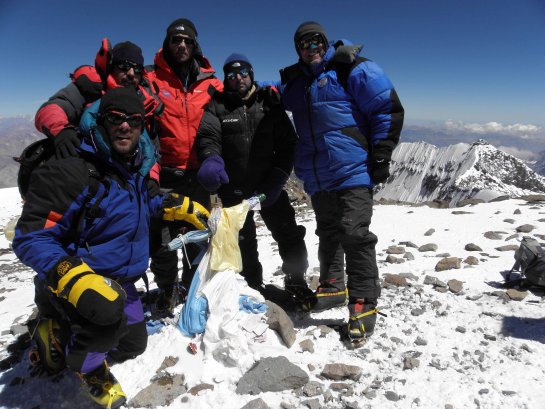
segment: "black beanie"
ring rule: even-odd
[[[112,52],[113,56],[112,59],[113,63],[127,61],[132,62],[141,66],[145,65],[144,64],[144,60],[141,48],[135,44],[129,41],[116,44],[113,48]]]
[[[182,34],[186,35],[192,39],[196,39],[198,34],[194,24],[189,19],[181,18],[174,21],[168,26],[166,36],[168,38],[176,34]]]
[[[225,75],[234,69],[247,68],[249,72],[252,83],[254,80],[254,75],[253,68],[249,60],[245,55],[238,53],[233,53],[229,55],[225,61],[223,68],[224,75]]]
[[[323,38],[324,42],[324,48],[327,49],[328,47],[328,42],[326,34],[324,28],[318,23],[314,21],[307,21],[300,24],[296,30],[294,36],[294,42],[297,52],[299,51],[298,48],[299,42],[307,36],[311,34],[316,34],[316,33],[320,34]]]
[[[102,98],[99,107],[99,117],[112,110],[124,113],[128,115],[139,114],[144,118],[145,113],[143,101],[134,89],[129,87],[120,87],[109,90]]]

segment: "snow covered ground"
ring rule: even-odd
[[[135,360],[113,366],[112,370],[127,393],[129,401],[150,383],[166,356],[178,358],[177,362],[165,370],[171,374],[183,374],[188,389],[201,385],[200,391],[176,396],[165,408],[241,408],[258,397],[268,406],[259,406],[255,401],[251,407],[289,408],[545,408],[545,299],[542,294],[529,292],[522,301],[512,301],[488,282],[501,280],[500,271],[509,269],[513,263],[513,251],[497,251],[497,247],[518,243],[514,235],[518,226],[529,224],[535,227],[528,235],[545,235],[545,203],[529,204],[519,199],[455,209],[375,205],[372,229],[379,237],[377,251],[381,276],[392,275],[385,284],[379,306],[388,316],[379,318],[374,336],[361,349],[349,350],[339,339],[339,335],[323,325],[346,320],[347,308],[340,308],[317,314],[291,313],[298,340],[288,349],[271,329],[267,330],[264,337],[250,342],[250,351],[241,364],[229,367],[211,358],[204,361],[202,350],[194,356],[187,351],[188,340],[174,326],[167,326],[159,333],[150,336],[147,351]],[[57,379],[31,378],[27,372],[28,360],[24,353],[22,361],[0,372],[0,408],[93,408],[75,375],[67,373]],[[23,324],[33,309],[33,272],[17,264],[12,252],[1,250],[0,255],[0,360],[8,356],[7,348],[16,339],[9,331],[16,324]],[[312,381],[320,384],[322,392],[314,395],[307,390],[289,390],[251,395],[240,395],[235,392],[238,381],[247,370],[247,362],[282,355],[306,372]],[[276,246],[265,227],[260,227],[259,232],[260,256],[267,282],[281,285],[283,276],[274,274],[281,264]],[[312,211],[300,209],[300,222],[306,226],[310,265],[307,277],[318,275],[317,242]],[[321,375],[324,365],[333,363],[353,365],[361,368],[362,374],[358,381],[349,380],[333,381]],[[19,197],[16,189],[0,190],[0,227],[20,211]],[[416,248],[403,246],[415,259],[405,254],[404,263],[386,263],[386,248],[409,241],[418,246],[430,243],[437,244],[437,251],[421,252]],[[465,260],[469,256],[477,257],[478,265],[461,264],[461,268],[435,272],[435,265],[446,254]],[[428,284],[430,275],[445,283],[452,279],[462,281],[463,289],[458,293]],[[483,251],[465,251],[467,243],[477,244]],[[3,235],[0,239],[0,249],[9,249]],[[495,240],[484,237],[485,232],[497,232]],[[309,340],[315,352],[307,351]],[[304,349],[299,343],[306,340]],[[392,254],[399,259],[403,254]]]

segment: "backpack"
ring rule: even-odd
[[[510,272],[516,271],[520,271],[528,284],[545,287],[545,251],[537,240],[529,236],[524,236],[519,247],[514,254],[515,262]]]
[[[47,161],[55,156],[55,152],[54,141],[50,138],[44,138],[32,143],[25,148],[19,157],[12,157],[20,165],[17,176],[17,184],[21,197],[25,202],[29,187],[32,172]],[[91,219],[95,218],[99,206],[104,197],[106,197],[109,191],[109,182],[105,179],[103,174],[96,165],[86,160],[90,182],[88,192],[85,198],[84,205],[78,219],[76,230],[77,235],[82,232],[85,219]],[[101,182],[105,187],[103,194],[98,198],[89,210],[87,204],[97,195]]]

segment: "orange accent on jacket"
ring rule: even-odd
[[[50,211],[46,219],[44,226],[45,229],[49,228],[54,227],[57,223],[62,217],[62,214],[60,214],[54,211]]]

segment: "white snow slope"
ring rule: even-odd
[[[379,237],[377,249],[381,278],[387,274],[410,273],[414,278],[407,287],[385,286],[379,305],[389,317],[379,317],[374,336],[361,349],[349,350],[340,342],[337,332],[326,333],[320,325],[347,319],[347,309],[343,308],[307,315],[300,313],[291,315],[298,333],[296,342],[289,350],[270,329],[265,340],[254,344],[251,358],[256,361],[263,357],[283,355],[310,375],[310,380],[320,382],[325,392],[333,382],[319,375],[328,362],[361,366],[363,373],[359,381],[343,381],[353,387],[354,394],[345,397],[333,390],[331,400],[324,402],[324,396],[317,396],[323,408],[443,408],[449,405],[454,408],[545,408],[545,300],[538,294],[529,293],[523,301],[506,301],[491,294],[495,289],[486,282],[501,280],[500,271],[509,269],[513,262],[513,251],[501,252],[495,249],[501,245],[518,243],[514,237],[505,242],[519,224],[530,224],[536,227],[531,234],[545,234],[545,204],[528,204],[520,199],[465,207],[466,214],[454,214],[452,209],[375,205],[372,229]],[[160,333],[150,336],[146,353],[131,361],[111,367],[130,399],[148,385],[166,356],[179,357],[178,363],[167,371],[185,375],[188,388],[205,382],[213,385],[213,390],[203,390],[196,395],[184,394],[174,399],[167,408],[239,408],[260,396],[270,408],[317,407],[306,403],[310,398],[295,391],[269,392],[256,396],[235,394],[236,383],[247,369],[227,366],[212,359],[203,362],[203,352],[191,356],[187,351],[188,340],[173,326],[168,326]],[[46,378],[30,378],[27,369],[26,353],[22,361],[0,373],[0,408],[93,408],[77,377],[68,372],[56,382]],[[16,339],[9,331],[14,323],[24,323],[33,308],[33,272],[27,269],[16,274],[0,273],[0,358],[7,356],[6,347]],[[266,282],[282,284],[282,275],[274,275],[281,264],[276,245],[265,227],[259,227],[259,244]],[[435,242],[438,251],[421,253],[416,249],[407,247],[415,259],[398,264],[386,264],[386,248],[408,240],[418,245]],[[310,265],[307,276],[317,275],[317,240],[314,234],[315,224],[311,210],[300,210],[300,222],[306,226]],[[0,226],[19,213],[20,205],[16,189],[3,189],[0,205]],[[479,264],[471,267],[462,262],[462,269],[435,272],[435,266],[443,253],[464,259],[472,254],[479,259]],[[463,282],[462,293],[440,292],[423,281],[428,274],[446,282],[453,278]],[[12,252],[0,255],[0,266],[13,264],[16,259]],[[311,339],[315,352],[302,352],[299,342]],[[482,235],[488,231],[502,232],[503,240],[489,240]],[[420,364],[411,369],[404,369],[405,357],[417,358]],[[482,252],[469,252],[463,249],[468,242],[482,247]],[[0,248],[7,249],[9,243],[1,236]],[[431,228],[436,230],[431,236],[423,236]]]

